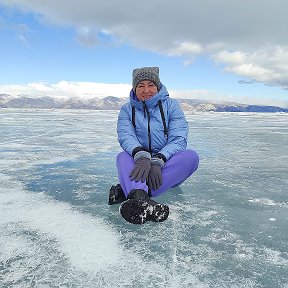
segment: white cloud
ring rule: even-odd
[[[236,74],[254,81],[259,81],[269,85],[274,85],[288,89],[288,39],[287,35],[288,19],[287,15],[288,7],[288,1],[284,0],[232,0],[184,0],[172,1],[160,0],[144,4],[138,1],[128,0],[93,1],[95,0],[69,1],[69,8],[66,1],[59,0],[55,6],[55,1],[45,0],[0,0],[0,4],[19,7],[25,11],[36,13],[38,17],[47,23],[73,27],[80,42],[89,46],[97,44],[104,39],[98,36],[105,31],[109,41],[123,41],[138,48],[145,49],[168,55],[184,56],[184,64],[191,63],[198,54],[209,56],[217,62],[223,64],[225,71]]]
[[[36,97],[47,96],[63,98],[95,98],[93,97],[102,98],[108,96],[124,97],[128,96],[131,89],[131,85],[125,84],[110,84],[90,82],[77,82],[62,81],[53,84],[45,83],[29,83],[26,85],[0,85],[0,90],[2,94],[17,95],[28,95],[32,97]]]
[[[219,95],[216,96],[214,92],[208,90],[202,89],[198,90],[169,90],[169,93],[172,98],[187,99],[210,99],[214,98],[215,101],[216,97],[217,99]]]
[[[99,41],[97,35],[97,31],[95,31],[92,29],[88,27],[83,27],[83,26],[76,29],[77,37],[80,43],[81,43],[85,46],[89,46],[88,47],[96,45]]]
[[[240,65],[235,66],[227,68],[226,67],[226,71],[232,72],[236,74],[244,76],[249,78],[256,79],[263,82],[267,82],[274,78],[277,78],[277,74],[271,70],[267,69],[264,68],[254,64],[242,64]]]
[[[109,96],[121,97],[122,98],[128,97],[132,87],[131,84],[110,84],[91,82],[81,82],[61,81],[53,84],[40,82],[29,83],[25,85],[0,85],[0,94],[6,94],[14,96],[25,95],[36,98],[39,97],[48,96],[58,98],[95,98],[93,97],[101,98]],[[203,89],[201,90],[169,90],[170,96],[174,98],[189,99],[215,99],[220,97],[213,92]]]
[[[225,64],[225,70],[236,74],[246,78],[265,83],[271,85],[280,86],[285,89],[288,89],[288,46],[287,48],[276,46],[272,48],[271,47],[264,48],[251,52],[235,51],[231,52],[227,51],[221,51],[217,54],[213,56],[214,60],[217,62]]]
[[[168,51],[168,55],[175,56],[191,55],[198,54],[202,52],[202,48],[200,44],[191,42],[183,42],[179,43],[176,43],[175,48],[170,49],[170,51]]]
[[[246,58],[245,54],[243,52],[237,51],[231,52],[227,51],[223,50],[225,51],[220,51],[215,57],[218,62],[221,62],[227,64],[242,64],[244,61],[245,63]]]

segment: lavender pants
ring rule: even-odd
[[[170,188],[178,186],[194,173],[197,170],[199,162],[199,157],[195,151],[186,149],[186,150],[178,152],[167,161],[162,169],[163,182],[161,186],[158,190],[151,190],[151,196],[153,197],[157,196],[165,192]],[[126,196],[134,189],[140,189],[144,190],[148,193],[148,187],[146,183],[141,182],[131,181],[129,176],[131,171],[134,166],[134,160],[127,152],[123,151],[117,155],[117,162],[118,176],[120,184]]]

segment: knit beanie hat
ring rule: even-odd
[[[134,92],[136,91],[136,87],[138,84],[140,82],[144,80],[149,80],[153,82],[157,87],[158,91],[160,90],[161,86],[161,84],[159,76],[159,68],[157,67],[141,67],[143,68],[134,69],[133,72],[133,88]]]

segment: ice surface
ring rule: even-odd
[[[288,201],[287,187],[288,181],[288,114],[213,113],[201,114],[186,114],[190,129],[189,146],[199,153],[201,162],[198,171],[179,188],[172,189],[157,199],[170,206],[171,216],[163,223],[150,223],[140,226],[127,223],[119,216],[118,205],[107,206],[109,186],[117,183],[117,173],[115,165],[115,157],[120,150],[116,133],[117,111],[35,110],[0,109],[0,287],[183,287],[288,287],[288,227],[287,223]]]

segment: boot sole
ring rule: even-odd
[[[135,199],[130,199],[124,202],[123,202],[119,208],[120,213],[125,220],[131,223],[136,224],[143,224],[148,221],[158,222],[162,222],[166,220],[168,218],[169,214],[169,208],[167,205],[159,204],[155,205],[151,205],[148,203],[144,201],[140,201]]]

